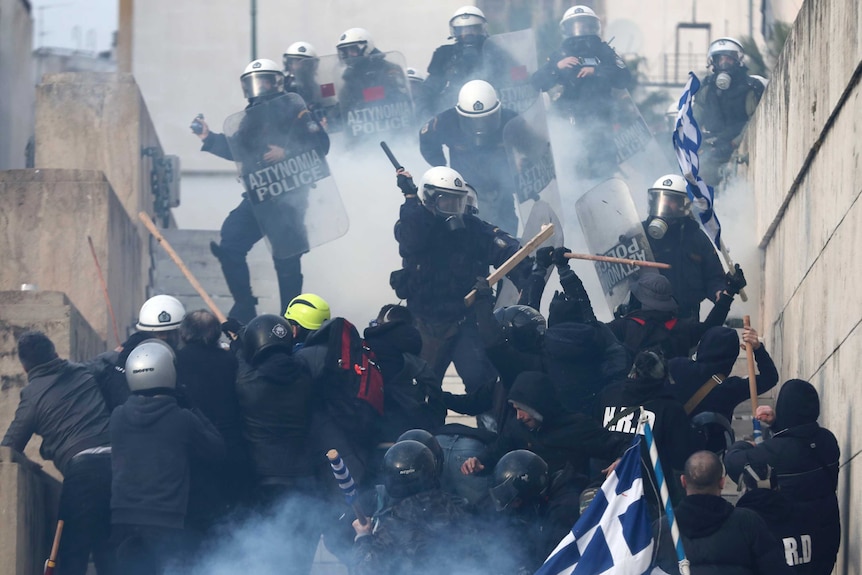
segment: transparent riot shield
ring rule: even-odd
[[[586,193],[576,203],[576,212],[589,249],[591,254],[646,261],[654,261],[648,240],[638,216],[628,188],[622,180],[612,178],[603,182]],[[635,265],[599,262],[594,262],[603,292],[611,312],[620,304],[625,302],[630,292],[630,281],[641,268]]]
[[[531,78],[538,68],[537,53],[532,29],[527,29],[490,36],[483,45],[484,78],[495,87],[504,106],[521,114],[532,106],[539,93],[531,84]]]
[[[304,253],[312,248],[335,239],[347,232],[348,218],[319,141],[320,127],[308,118],[304,101],[296,94],[288,93],[231,116],[225,121],[224,130],[243,185],[261,230],[268,242],[274,258],[281,259]]]
[[[613,138],[616,149],[617,164],[621,164],[636,154],[645,150],[652,139],[653,135],[627,90],[613,90],[615,118]]]
[[[562,206],[556,178],[556,172],[547,125],[543,101],[537,96],[527,110],[507,123],[503,131],[503,137],[511,170],[515,179],[516,196],[523,225],[521,237],[526,241],[535,236],[544,224],[555,223],[555,233],[544,245],[563,246]]]
[[[342,60],[336,55],[322,57],[318,71],[319,91],[326,104],[327,129],[331,132],[342,132],[349,141],[365,139],[379,140],[395,134],[412,133],[415,127],[413,105],[405,71],[406,67],[404,57],[398,52],[380,52],[369,56]]]

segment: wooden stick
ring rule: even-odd
[[[644,267],[664,269],[669,269],[672,267],[668,264],[657,262],[637,260],[596,255],[572,253],[566,253],[564,257],[571,259],[575,259],[613,263],[633,265]]]
[[[149,215],[144,212],[139,212],[139,217],[149,231],[162,246],[187,279],[216,317],[220,323],[224,323],[227,319],[225,315],[220,311],[212,299],[185,265],[182,260],[159,231],[150,219]]]
[[[56,562],[64,525],[64,521],[59,519],[57,526],[49,558],[46,562],[44,569],[44,575],[52,575],[56,566]]]
[[[87,237],[92,256],[94,260],[105,299],[107,303],[109,312],[111,318],[114,334],[118,345],[122,344],[118,330],[118,328],[114,312],[107,287],[99,261],[95,251],[93,242],[91,236]]]
[[[758,405],[757,383],[755,369],[755,363],[753,353],[753,345],[746,341],[745,345],[747,361],[749,384],[749,388],[751,404],[754,439],[756,443],[762,442],[762,434],[760,426],[760,421],[755,418]],[[750,329],[750,316],[746,314],[743,318],[743,326]]]
[[[554,231],[554,224],[545,224],[541,229],[537,235],[530,240],[514,254],[500,266],[491,273],[487,278],[488,284],[493,285],[500,280],[545,241],[553,235]],[[474,302],[477,290],[473,289],[464,298],[465,305],[469,307]]]

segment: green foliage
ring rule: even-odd
[[[773,28],[773,33],[771,39],[766,45],[766,53],[762,53],[754,39],[747,36],[742,37],[740,41],[743,46],[746,56],[746,63],[750,73],[762,76],[768,78],[783,48],[792,25],[784,22],[776,21]]]

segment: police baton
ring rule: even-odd
[[[504,277],[504,276],[554,234],[554,223],[543,225],[539,233],[530,240],[492,273],[487,278],[489,285],[493,285]],[[475,300],[476,290],[472,289],[464,299],[465,306],[470,307]]]
[[[569,259],[574,259],[594,261],[609,263],[616,263],[644,267],[663,269],[668,269],[672,268],[669,264],[657,262],[630,259],[596,255],[567,252],[564,256]]]
[[[385,141],[381,141],[380,145],[386,155],[393,166],[397,170],[403,170],[404,168],[398,161],[395,157],[388,145]]]

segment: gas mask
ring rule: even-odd
[[[686,193],[660,188],[651,188],[649,191],[648,204],[650,220],[647,226],[647,232],[651,238],[658,240],[662,239],[673,224],[688,216],[690,209],[689,201]]]
[[[716,87],[720,90],[725,90],[729,89],[732,83],[732,76],[728,72],[722,71],[715,75],[715,83]]]

